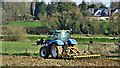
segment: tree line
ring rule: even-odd
[[[107,8],[102,2],[96,3],[92,3],[90,4],[83,1],[83,2],[78,5],[74,2],[52,2],[47,4],[43,1],[41,2],[33,2],[25,3],[27,2],[19,3],[15,3],[11,2],[7,3],[2,3],[3,11],[3,23],[5,23],[9,21],[32,21],[37,20],[46,24],[43,26],[50,27],[56,29],[68,29],[72,31],[72,33],[76,33],[91,34],[119,34],[120,32],[118,26],[119,28],[119,13],[113,16],[113,17],[111,16],[110,20],[106,22],[105,21],[99,22],[101,21],[94,20],[90,21],[89,16],[90,16],[90,12],[88,12],[88,9],[91,8]],[[120,8],[120,3],[118,2],[111,2],[110,8]],[[118,17],[114,19],[114,16],[116,16]],[[117,25],[118,24],[117,28],[115,25]],[[112,4],[116,4],[115,6]]]

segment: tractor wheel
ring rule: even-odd
[[[49,55],[46,47],[44,46],[40,48],[40,57],[44,58],[48,58]]]
[[[50,48],[50,51],[52,58],[56,59],[57,57],[58,59],[58,51],[57,44],[55,44],[53,43]]]

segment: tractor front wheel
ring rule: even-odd
[[[48,53],[47,48],[48,47],[44,46],[40,48],[40,57],[44,58],[48,58],[49,54]]]
[[[50,48],[50,51],[52,58],[56,59],[57,57],[58,59],[58,51],[57,44],[53,43]]]

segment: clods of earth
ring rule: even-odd
[[[79,59],[81,60],[77,59],[72,60],[62,59],[44,59],[40,57],[30,56],[9,56],[3,55],[2,58],[2,66],[7,66],[5,65],[10,66],[115,66],[119,67],[120,65],[120,59],[113,59],[103,58],[105,59],[101,58],[93,59],[94,58],[90,59]]]

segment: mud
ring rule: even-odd
[[[120,59],[109,59],[105,58],[103,59],[104,58],[90,59],[83,59],[79,60],[75,59],[74,60],[60,59],[49,59],[51,58],[47,59],[44,59],[40,57],[32,56],[4,56],[6,55],[2,56],[2,66],[7,66],[5,65],[10,66],[115,66],[119,67],[120,65]]]

